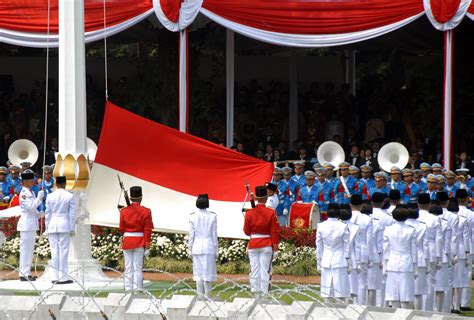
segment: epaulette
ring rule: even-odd
[[[215,214],[217,214],[215,212],[211,211],[210,212],[210,213]]]
[[[195,212],[191,212],[190,215],[196,214],[195,213]]]
[[[389,212],[387,212],[385,213],[391,217],[393,217],[393,215]]]
[[[414,226],[407,224],[406,225],[412,228],[416,228]]]
[[[440,219],[448,222],[448,220],[444,218],[440,217]]]
[[[372,217],[373,220],[377,220],[378,222],[379,219],[375,217]]]
[[[421,221],[419,221],[419,223],[426,224],[425,222]]]

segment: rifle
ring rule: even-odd
[[[255,208],[255,202],[253,194],[250,190],[250,186],[246,180],[245,184],[246,192],[247,190],[246,195],[243,204],[242,208],[242,212],[244,212],[248,210],[244,208],[248,198],[250,197],[250,201],[252,209],[253,208]]]
[[[124,196],[127,206],[127,207],[130,206],[131,203],[129,198],[127,190],[124,187],[123,183],[120,178],[119,174],[117,174],[118,179],[121,190],[123,192]],[[124,207],[119,205],[118,206],[119,210]]]

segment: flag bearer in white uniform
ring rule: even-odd
[[[385,301],[391,302],[392,307],[401,307],[408,310],[414,300],[415,280],[417,269],[416,233],[415,228],[405,223],[407,216],[407,209],[398,206],[393,210],[392,215],[396,222],[384,230],[383,238],[384,258],[384,272],[387,276],[386,280]]]
[[[465,248],[467,257],[464,262],[466,270],[461,272],[461,275],[464,277],[462,282],[464,285],[469,284],[468,287],[463,286],[461,290],[462,291],[461,298],[461,304],[460,311],[470,311],[471,297],[471,292],[470,281],[472,278],[472,257],[474,253],[474,212],[467,208],[469,201],[468,194],[465,189],[458,189],[455,195],[458,200],[459,204],[459,216],[463,216],[466,220],[468,227],[469,251],[471,252],[467,255],[467,248]],[[462,264],[462,261],[457,262]],[[461,269],[463,267],[457,267]]]
[[[75,235],[75,224],[76,202],[76,197],[71,193],[65,190],[66,184],[66,177],[59,175],[56,179],[56,191],[49,194],[46,201],[45,222],[46,230],[49,239],[51,250],[51,262],[53,270],[53,283],[62,284],[73,283],[68,277],[68,257],[70,237]]]
[[[197,293],[210,299],[211,287],[211,283],[216,281],[217,276],[216,265],[216,258],[218,249],[217,226],[217,215],[213,212],[208,210],[209,206],[209,199],[207,194],[200,194],[196,201],[196,206],[199,210],[191,214],[190,219],[188,248],[193,260],[193,277],[196,282]]]
[[[416,236],[417,266],[417,277],[415,280],[415,287],[414,291],[415,299],[414,308],[417,310],[424,310],[423,301],[424,296],[426,296],[428,292],[428,267],[429,247],[427,234],[427,227],[425,223],[419,220],[419,211],[417,205],[413,203],[414,208],[410,206],[408,209],[408,219],[406,220],[406,224],[414,227]]]
[[[361,242],[359,239],[361,236],[360,226],[350,221],[352,216],[351,207],[347,204],[340,204],[340,220],[348,226],[350,234],[350,240],[349,240],[351,264],[350,267],[351,271],[349,276],[351,303],[357,303],[358,291],[359,274],[360,270],[361,250]]]
[[[38,219],[42,217],[37,208],[41,205],[44,195],[43,190],[39,190],[37,198],[31,189],[34,184],[34,173],[30,170],[25,170],[21,175],[23,186],[19,195],[21,214],[17,224],[17,229],[20,233],[20,252],[19,277],[21,281],[35,281],[36,277],[31,276],[31,269],[33,257],[36,233],[39,228]]]
[[[425,223],[427,229],[425,235],[428,242],[428,266],[427,293],[424,306],[424,310],[429,311],[433,311],[434,301],[434,288],[437,269],[438,258],[436,249],[438,243],[441,239],[437,236],[438,230],[441,226],[438,217],[429,213],[431,199],[429,193],[421,193],[418,195],[419,221]]]
[[[363,195],[359,194],[355,194],[351,196],[350,204],[352,212],[351,222],[359,226],[360,231],[356,241],[359,242],[356,246],[360,247],[360,260],[357,267],[358,281],[358,286],[357,303],[363,305],[367,304],[367,280],[368,274],[369,252],[369,248],[372,246],[373,232],[372,222],[370,216],[361,213],[362,199]]]
[[[338,220],[339,216],[339,206],[336,204],[331,204],[328,209],[328,219],[318,224],[316,236],[316,244],[317,266],[321,274],[321,296],[329,302],[331,298],[337,298],[343,302],[350,296],[350,286],[348,273],[350,273],[351,264],[350,253],[350,232],[347,225]]]

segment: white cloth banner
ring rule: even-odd
[[[424,0],[423,3],[426,14],[429,20],[436,29],[442,31],[452,30],[460,24],[467,12],[471,4],[471,0],[461,0],[459,7],[452,19],[444,23],[441,23],[436,20],[431,9],[431,0]]]
[[[58,34],[50,34],[49,41],[47,34],[38,33],[18,32],[0,28],[0,42],[8,43],[14,45],[29,47],[43,48],[48,46],[51,47],[58,47],[59,38]],[[85,33],[85,39],[86,43],[96,41],[102,39],[106,36],[111,36],[131,27],[151,15],[154,11],[151,9],[142,14],[116,25],[102,29]]]
[[[449,30],[445,32],[445,47],[444,70],[444,97],[443,120],[443,153],[444,167],[449,170],[451,169],[452,141],[452,76],[453,54],[453,30]]]
[[[313,35],[299,34],[290,34],[267,31],[246,26],[226,19],[219,16],[204,8],[200,8],[200,12],[210,19],[221,25],[238,33],[257,40],[278,45],[300,47],[324,47],[341,45],[353,43],[370,39],[390,32],[400,28],[414,21],[425,13],[420,13],[401,21],[385,26],[373,29],[350,33],[336,34]]]
[[[180,31],[186,29],[195,19],[198,14],[200,9],[202,5],[203,0],[186,0],[182,2],[181,7],[179,13],[179,17],[177,22],[170,21],[167,16],[163,12],[161,7],[160,0],[153,0],[153,5],[155,13],[162,25],[167,29],[174,32]]]

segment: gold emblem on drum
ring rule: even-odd
[[[304,227],[305,221],[303,218],[299,217],[295,219],[294,220],[294,226],[297,228],[302,228]]]

